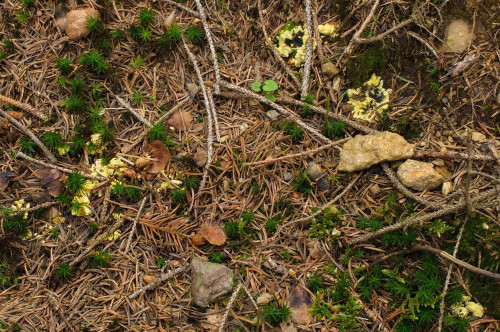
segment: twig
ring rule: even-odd
[[[147,199],[147,197],[144,197],[143,201],[142,201],[139,209],[135,219],[130,233],[128,239],[126,247],[124,251],[125,254],[128,250],[130,246],[131,241],[136,229],[137,223],[144,207]]]
[[[184,48],[188,56],[192,63],[198,78],[201,89],[203,94],[206,111],[207,112],[208,124],[207,160],[204,169],[203,175],[198,190],[202,190],[205,186],[208,175],[208,169],[212,161],[213,153],[213,123],[211,107],[208,95],[203,78],[196,59],[192,53],[189,49],[183,37],[182,41]]]
[[[474,210],[473,206],[471,202],[470,193],[471,175],[472,169],[472,162],[471,158],[473,154],[472,143],[470,132],[469,133],[466,140],[467,144],[468,153],[467,166],[467,171],[465,184],[464,189],[464,195],[467,207],[468,215],[472,217],[473,217],[475,213]]]
[[[435,48],[428,42],[424,39],[418,35],[410,31],[407,34],[416,39],[426,46],[433,54],[438,60],[439,58],[439,56]]]
[[[18,156],[24,159],[40,165],[58,170],[62,172],[69,173],[73,173],[74,171],[70,169],[64,168],[59,166],[44,162],[40,160],[28,156],[22,152],[18,151],[20,152],[16,152],[16,156]],[[103,181],[107,180],[107,179],[101,176],[96,176],[91,174],[83,173],[79,173],[82,175],[87,178]]]
[[[316,130],[298,118],[296,114],[273,102],[262,96],[242,87],[233,84],[226,81],[222,80],[221,85],[227,88],[235,90],[242,93],[250,96],[255,99],[272,107],[282,114],[287,116],[294,122],[302,128],[312,134],[319,142],[324,143],[331,143],[331,141]]]
[[[9,212],[8,216],[15,216],[26,212],[30,212],[56,205],[59,203],[57,202],[44,202],[46,203],[39,204],[35,206],[31,207],[27,209],[18,210],[10,212]]]
[[[27,104],[10,98],[1,94],[0,95],[0,102],[2,102],[6,103],[28,112],[39,118],[43,120],[47,120],[47,116],[46,116],[40,112],[36,111],[32,106]]]
[[[468,154],[457,152],[450,152],[452,151],[442,152],[422,150],[416,152],[413,158],[417,159],[421,159],[427,157],[437,158],[456,159],[464,160],[468,159],[469,157]],[[475,154],[470,157],[472,161],[473,160],[490,161],[495,161],[495,157],[484,155]]]
[[[53,163],[57,162],[57,160],[52,154],[48,148],[42,143],[34,133],[20,122],[19,121],[15,119],[3,110],[0,110],[0,115],[1,115],[7,119],[12,123],[20,130],[30,137],[40,148],[48,158]]]
[[[268,159],[254,162],[248,162],[243,164],[243,166],[248,166],[252,167],[261,166],[282,161],[287,159],[291,159],[303,157],[314,154],[317,152],[336,146],[345,142],[351,138],[346,138],[341,140],[326,144],[314,149],[309,150],[294,154],[286,155],[281,157]]]
[[[150,128],[153,126],[150,121],[146,119],[133,108],[123,99],[120,97],[115,95],[114,97],[117,99],[120,104],[130,112],[139,120],[144,123],[144,124]],[[112,94],[113,94],[111,91],[109,92]]]
[[[218,94],[220,91],[220,85],[221,77],[218,62],[212,37],[211,32],[208,25],[206,16],[202,5],[200,0],[195,0],[196,5],[199,13],[200,19],[204,28],[206,36],[209,46],[211,53],[216,79],[214,86],[215,93]]]
[[[196,17],[200,17],[200,15],[195,11],[183,5],[172,0],[162,0],[172,5],[176,6],[181,9],[187,12]]]
[[[269,48],[272,52],[277,61],[282,65],[289,77],[291,77],[296,86],[300,88],[301,87],[301,83],[295,74],[291,70],[285,62],[277,50],[267,32],[265,28],[264,21],[262,14],[261,0],[258,0],[257,2],[259,18],[259,22],[264,35],[265,43]]]
[[[355,35],[353,37],[354,41],[358,44],[364,44],[371,43],[379,41],[383,39],[388,35],[397,30],[415,21],[412,17],[403,21],[397,25],[384,32],[372,37],[368,38],[360,38],[359,36]]]
[[[466,201],[461,201],[454,205],[448,206],[444,208],[434,212],[424,215],[411,217],[401,222],[390,225],[383,228],[375,232],[359,236],[353,239],[348,241],[349,245],[359,244],[357,243],[365,242],[378,237],[388,232],[400,229],[409,227],[413,225],[421,223],[452,213],[457,212],[462,209],[466,207]],[[478,195],[471,200],[472,204],[476,204],[482,200],[492,197],[497,195],[497,189],[490,189]]]
[[[111,186],[108,186],[106,189],[104,196],[103,204],[100,215],[99,216],[99,221],[103,221],[106,216],[108,211],[109,203],[111,195]]]
[[[440,305],[440,314],[438,322],[438,332],[441,332],[442,328],[442,323],[444,315],[445,303],[445,299],[449,284],[451,276],[451,273],[453,269],[453,263],[451,263],[448,268],[447,277],[446,275],[445,283],[443,287],[443,291],[441,297],[442,297]],[[464,230],[468,220],[468,216],[467,215],[459,232],[456,243],[453,253],[453,257],[457,257],[456,256],[462,236]]]
[[[55,298],[55,295],[49,290],[47,290],[47,297],[51,306],[55,309],[66,325],[67,327],[70,331],[75,331],[75,329],[71,325],[66,317],[66,315],[62,310],[57,302]]]
[[[170,271],[167,273],[162,274],[159,278],[155,277],[152,281],[143,287],[137,290],[129,296],[129,299],[133,299],[137,297],[139,295],[149,290],[154,289],[157,287],[163,282],[183,271],[186,268],[182,267],[179,267],[174,270]]]
[[[214,122],[214,126],[216,135],[216,139],[218,143],[221,139],[219,126],[218,119],[215,104],[212,93],[210,91],[208,94],[209,102],[211,107],[210,107],[212,114],[212,115]]]
[[[313,43],[312,21],[311,14],[311,0],[305,0],[306,27],[307,32],[309,37],[306,43],[306,48],[305,61],[303,71],[301,89],[301,99],[304,100],[307,95],[308,85],[312,59]]]
[[[224,314],[218,331],[221,332],[223,332],[229,313],[230,310],[238,294],[243,287],[243,283],[239,283],[235,290],[234,290],[230,299],[226,307],[226,309]]]

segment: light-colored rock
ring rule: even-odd
[[[309,309],[312,304],[312,301],[307,292],[301,287],[297,286],[292,291],[289,296],[288,301],[290,307],[291,315],[292,322],[302,325],[306,325],[312,322],[312,317],[309,312]]]
[[[323,64],[322,65],[322,71],[327,77],[332,78],[338,74],[339,73],[339,69],[331,62],[327,62]]]
[[[477,132],[473,131],[475,132],[472,132],[471,137],[472,141],[477,142],[482,142],[486,140],[486,135],[482,134],[484,133]]]
[[[207,152],[202,149],[199,149],[194,153],[193,158],[194,160],[196,165],[199,167],[201,167],[205,166],[206,163],[208,158]]]
[[[369,190],[372,195],[374,195],[378,194],[381,190],[380,186],[378,184],[374,184],[368,188],[370,189]]]
[[[453,174],[444,166],[435,166],[434,168],[436,172],[440,174],[444,179],[446,181],[450,180]]]
[[[293,177],[292,173],[290,172],[285,172],[284,176],[284,180],[286,181],[290,181]]]
[[[460,53],[467,49],[471,43],[473,39],[473,33],[472,28],[470,24],[463,20],[454,20],[447,26],[445,34],[445,41],[442,50],[446,52],[451,52]]]
[[[196,305],[204,307],[208,305],[224,295],[231,292],[232,290],[233,279],[234,275],[232,270],[221,264],[214,263],[205,261],[197,257],[193,257],[191,265],[192,275],[192,282],[191,287],[193,301]]]
[[[87,19],[90,17],[96,19],[100,18],[99,12],[92,8],[83,8],[69,11],[66,15],[66,33],[68,37],[74,40],[87,36],[89,32],[86,27]]]
[[[448,181],[446,182],[444,182],[442,186],[442,194],[445,196],[449,195],[453,190],[453,186],[452,182]]]
[[[389,161],[393,161],[410,158],[415,154],[415,148],[413,144],[409,144],[403,137],[397,134],[389,132],[381,132],[376,134],[366,135],[358,135],[348,141],[344,144],[343,149],[340,154],[340,160],[338,168],[341,171],[346,171],[350,172],[365,169],[381,162]]]
[[[423,162],[418,161],[409,159],[398,168],[397,175],[401,182],[406,186],[418,191],[422,191],[426,189],[432,189],[436,188],[442,184],[445,180],[442,175],[437,172],[434,167],[431,163]]]
[[[257,305],[264,305],[272,301],[274,297],[269,293],[266,292],[259,296],[256,301]]]
[[[270,110],[265,114],[273,121],[274,121],[279,117],[279,113],[276,110],[272,109],[274,110]]]
[[[437,160],[433,160],[432,163],[433,165],[437,166],[441,166],[441,167],[445,165],[443,160],[441,159],[435,159]]]
[[[66,23],[67,19],[66,20],[67,13],[69,10],[64,6],[58,5],[55,10],[54,16],[56,23],[56,24],[60,29],[64,31],[66,27]]]

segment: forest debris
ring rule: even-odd
[[[182,110],[180,110],[171,115],[172,116],[167,120],[167,124],[171,126],[180,131],[181,130],[188,127],[191,122],[193,119],[190,112]]]
[[[207,262],[197,257],[193,257],[191,265],[192,277],[192,292],[193,302],[200,307],[204,307],[226,294],[231,293],[234,275],[232,270],[221,264]]]
[[[40,168],[34,172],[34,175],[40,179],[41,187],[47,190],[52,197],[56,197],[63,185],[63,180],[61,172],[55,169],[49,168]]]
[[[155,140],[148,145],[146,149],[146,153],[154,159],[151,164],[151,165],[146,171],[151,174],[156,174],[164,170],[164,169],[167,164],[171,159],[170,153],[164,143],[158,140]]]
[[[0,191],[4,191],[9,184],[10,183],[10,179],[14,176],[14,173],[12,172],[0,172]]]
[[[207,240],[211,244],[218,246],[223,245],[226,241],[226,235],[220,226],[209,222],[205,222],[201,227],[199,231],[192,239],[192,244],[198,246],[204,244]]]
[[[87,21],[89,17],[96,19],[100,19],[100,15],[98,11],[92,8],[82,8],[69,11],[66,15],[66,25],[65,29],[67,34],[69,38],[75,40],[87,36],[89,32],[87,28]]]
[[[455,65],[452,69],[448,70],[446,74],[438,80],[441,82],[441,83],[445,81],[450,77],[454,77],[458,76],[461,72],[465,71],[469,66],[477,60],[477,55],[475,54],[469,54],[464,57],[464,59],[455,64]]]
[[[311,299],[305,290],[301,287],[297,286],[290,293],[288,301],[290,306],[291,314],[291,318],[293,322],[297,324],[304,325],[310,324],[313,318],[310,316],[309,309],[312,303]]]

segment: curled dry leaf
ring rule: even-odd
[[[144,169],[150,166],[152,162],[149,158],[143,157],[139,157],[135,162],[136,167],[140,170]]]
[[[23,117],[23,113],[15,111],[6,111],[6,113],[10,115],[12,117],[16,119],[21,119]]]
[[[151,174],[156,174],[162,171],[171,159],[170,153],[165,145],[159,140],[155,140],[149,144],[146,150],[149,155],[154,159],[151,165],[146,171]]]
[[[60,171],[50,168],[40,168],[34,172],[35,176],[40,179],[41,187],[48,190],[47,191],[52,197],[56,197],[59,193],[63,185],[63,179],[62,174]]]
[[[146,283],[144,284],[149,284],[153,279],[153,277],[149,275],[148,276],[147,274],[143,276],[143,281]]]
[[[0,172],[0,190],[3,191],[4,191],[9,184],[10,182],[11,177],[15,176],[13,172]]]
[[[197,234],[201,236],[204,238],[211,244],[218,246],[223,245],[226,241],[226,235],[225,233],[220,226],[212,223],[204,223],[201,227],[199,233]]]
[[[176,12],[175,8],[170,15],[164,20],[164,24],[167,29],[171,28],[175,21],[175,16]]]
[[[123,176],[133,180],[137,178],[137,174],[136,173],[133,169],[129,168],[125,168],[121,173]],[[136,167],[137,165],[137,160],[136,162]]]
[[[204,236],[203,236],[199,234],[195,234],[192,238],[191,241],[194,246],[200,246],[206,243],[207,242]]]
[[[174,128],[178,130],[183,130],[186,126],[187,128],[193,119],[191,115],[188,111],[181,110],[176,112],[167,120],[167,124],[174,127]]]

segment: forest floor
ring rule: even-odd
[[[0,207],[0,329],[19,331],[496,331],[500,330],[500,214],[498,197],[500,172],[500,4],[499,0],[331,1],[193,1],[80,0],[63,4],[59,1],[5,0],[0,5]],[[386,131],[398,133],[417,150],[411,158],[439,167],[448,187],[417,191],[403,185],[395,174],[402,161],[382,163],[351,172],[339,170],[339,150],[352,137]],[[191,285],[198,276],[193,263],[195,257],[225,266],[235,275],[228,289],[200,306],[200,289]],[[370,121],[354,117],[353,101],[366,95],[353,96],[348,90],[362,87],[374,74],[382,78],[383,89],[390,89],[390,99]],[[295,67],[294,53],[282,59],[276,48],[279,34],[308,27],[313,28],[312,57]],[[98,9],[100,19],[85,19],[89,36],[71,40],[60,19],[70,17],[61,6]],[[463,49],[452,51],[443,46],[450,38],[465,38],[468,32],[446,35],[446,27],[460,19],[473,34]],[[206,292],[215,291],[224,278],[219,274]],[[319,26],[334,24],[334,32],[320,35]],[[291,41],[302,45],[301,35]]]

